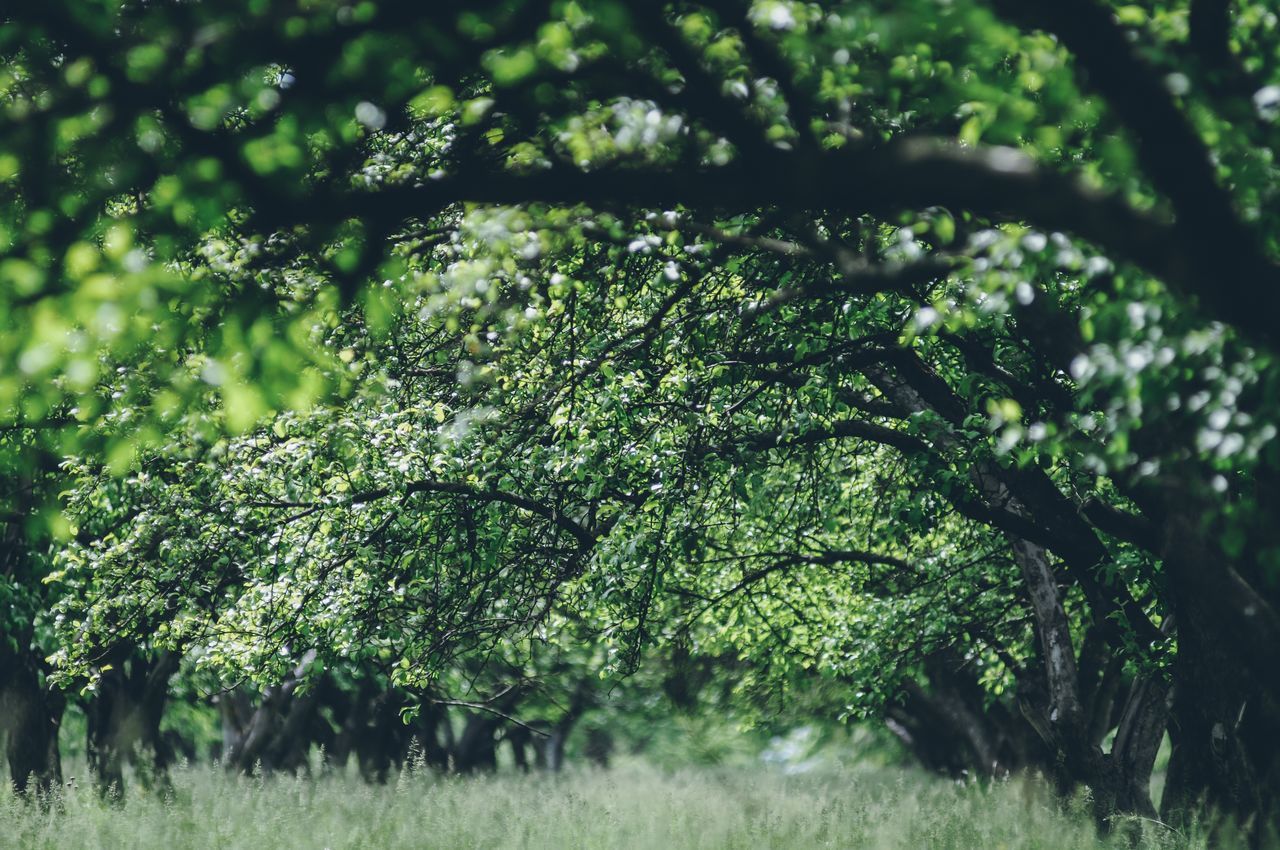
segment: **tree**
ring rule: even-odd
[[[1276,586],[1274,310],[1276,295],[1272,50],[1275,34],[1261,6],[1204,2],[1149,11],[1094,2],[995,3],[881,5],[524,3],[429,11],[396,2],[319,9],[120,6],[98,17],[53,5],[12,17],[7,112],[19,130],[10,146],[9,316],[36,330],[12,335],[11,419],[43,422],[71,403],[127,479],[103,474],[99,456],[77,465],[77,510],[144,505],[106,545],[65,547],[68,627],[124,635],[143,627],[174,643],[212,640],[228,663],[278,680],[302,652],[376,635],[403,663],[404,677],[439,668],[473,643],[538,632],[566,605],[608,624],[630,660],[672,625],[692,597],[730,620],[731,643],[746,654],[782,645],[831,674],[871,683],[881,706],[908,673],[943,691],[958,658],[986,658],[988,688],[1015,682],[1019,705],[1062,783],[1092,786],[1100,815],[1151,809],[1145,786],[1172,693],[1170,814],[1189,814],[1200,800],[1246,819],[1274,806],[1280,629]],[[896,634],[899,657],[852,651]]]

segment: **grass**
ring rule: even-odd
[[[7,848],[181,850],[186,848],[346,850],[350,848],[557,848],[664,848],[946,848],[1080,850],[1104,847],[1197,848],[1204,843],[1184,840],[1158,826],[1146,825],[1136,845],[1098,837],[1085,814],[1050,803],[1041,788],[1021,779],[985,787],[959,785],[903,770],[840,768],[793,775],[765,768],[659,770],[636,763],[606,772],[582,771],[555,777],[507,775],[476,779],[441,779],[410,772],[379,788],[342,775],[316,778],[232,778],[211,767],[181,768],[174,773],[174,795],[167,801],[135,792],[123,806],[101,802],[92,789],[69,787],[53,807],[38,807],[6,795],[0,797],[0,846]]]

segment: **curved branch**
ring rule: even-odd
[[[811,157],[778,152],[743,159],[726,167],[672,168],[668,167],[612,168],[590,172],[560,165],[536,171],[463,170],[414,186],[394,186],[375,191],[342,191],[325,198],[261,198],[256,212],[260,222],[278,225],[317,218],[317,210],[331,210],[331,215],[370,222],[424,218],[455,202],[500,204],[541,203],[672,208],[680,206],[727,210],[779,208],[882,215],[940,205],[996,219],[1026,221],[1041,227],[1073,233],[1109,252],[1114,258],[1136,264],[1185,295],[1197,297],[1210,314],[1275,347],[1280,347],[1280,331],[1268,318],[1280,312],[1280,268],[1263,258],[1250,234],[1239,226],[1229,200],[1213,181],[1207,159],[1200,168],[1185,164],[1186,151],[1159,154],[1170,172],[1157,184],[1174,199],[1178,219],[1172,224],[1133,208],[1117,195],[1086,186],[1072,176],[1045,169],[1020,152],[1006,148],[970,149],[937,140],[914,138]],[[1185,145],[1204,153],[1194,136]],[[1250,283],[1249,299],[1240,290]]]

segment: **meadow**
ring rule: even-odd
[[[1188,850],[1208,846],[1202,837],[1181,835],[1156,824],[1128,822],[1109,836],[1099,836],[1084,810],[1083,800],[1061,806],[1033,781],[1015,779],[986,785],[954,783],[908,769],[826,766],[798,774],[758,767],[659,769],[634,762],[608,771],[579,769],[556,776],[504,774],[479,778],[447,778],[406,770],[386,785],[374,787],[349,776],[235,778],[209,766],[177,768],[168,799],[139,792],[120,805],[103,801],[95,791],[70,780],[51,806],[35,806],[8,795],[0,802],[0,845],[17,850],[82,850],[218,848],[222,850],[354,850],[358,848],[502,848],[606,850],[628,848],[727,850],[734,848],[983,848],[987,850],[1089,850],[1112,847]]]

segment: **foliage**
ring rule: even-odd
[[[581,2],[288,4],[50,4],[12,15],[2,38],[5,200],[0,225],[0,405],[5,465],[26,470],[37,438],[65,457],[19,512],[34,530],[63,483],[51,565],[10,584],[39,601],[41,637],[17,648],[51,653],[60,681],[94,689],[121,645],[195,653],[206,669],[268,689],[352,664],[414,691],[520,682],[632,673],[655,646],[728,667],[731,695],[765,716],[791,704],[841,715],[886,716],[924,753],[925,715],[961,729],[976,770],[1036,765],[1064,787],[1089,786],[1100,818],[1154,811],[1147,780],[1166,725],[1176,733],[1168,811],[1190,820],[1199,801],[1258,823],[1275,804],[1280,748],[1265,733],[1280,716],[1280,568],[1277,331],[1276,17],[1263,4],[1202,1],[1149,8],[1100,2],[672,3]]]

